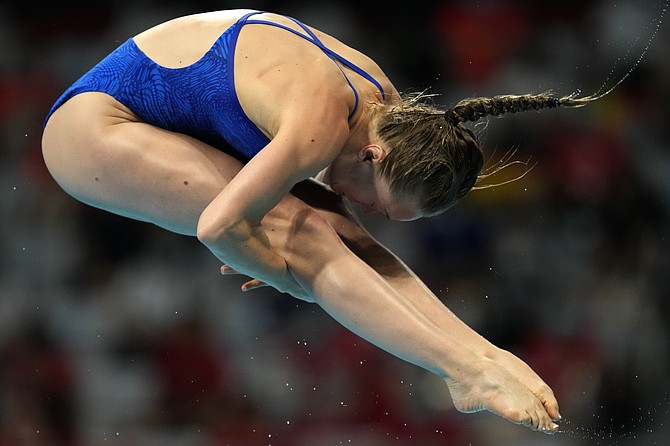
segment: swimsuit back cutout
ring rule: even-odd
[[[283,25],[261,20],[247,20],[252,16],[263,12],[255,11],[246,14],[227,29],[201,58],[192,64],[181,68],[169,68],[159,65],[148,57],[138,48],[133,39],[129,39],[74,83],[56,102],[45,119],[45,124],[53,112],[70,98],[85,92],[100,92],[108,94],[126,106],[145,122],[167,130],[189,135],[228,153],[230,147],[243,158],[251,158],[271,141],[245,114],[235,92],[234,73],[234,52],[241,28],[247,23],[266,24],[285,29],[315,44],[334,61],[342,64],[370,81],[384,94],[383,90],[377,81],[358,67],[324,46],[311,30],[297,20],[293,19],[308,34],[303,34]],[[358,104],[358,93],[340,65],[337,64],[355,95],[356,101],[352,116]]]

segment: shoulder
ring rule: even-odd
[[[275,40],[269,46],[272,52],[258,42],[254,45],[249,45],[251,39],[244,41],[240,39],[235,57],[235,88],[239,101],[248,117],[271,137],[276,136],[280,126],[284,128],[292,124],[304,128],[316,125],[332,127],[341,122],[346,126],[349,114],[355,107],[355,98],[341,71],[336,64],[313,45],[306,42],[307,47],[289,40],[284,47]],[[280,38],[287,37],[280,34]]]
[[[319,85],[307,85],[301,94],[296,89],[295,105],[278,111],[274,131],[276,140],[288,143],[288,149],[297,154],[300,160],[308,165],[319,165],[319,170],[331,162],[344,147],[349,137],[350,131],[349,113],[353,106],[353,100],[350,93],[341,88],[339,84],[326,82]]]

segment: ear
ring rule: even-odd
[[[364,147],[360,149],[357,155],[357,161],[362,162],[368,162],[377,163],[382,161],[386,156],[386,152],[383,148],[376,144],[372,144]]]

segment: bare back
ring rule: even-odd
[[[340,97],[347,102],[346,106],[353,111],[355,104],[355,97],[341,70],[342,68],[360,96],[360,102],[383,102],[382,95],[378,88],[331,59],[317,46],[285,30],[270,26],[250,23],[242,28],[235,50],[234,73],[236,93],[245,113],[269,138],[274,137],[283,118],[281,112],[287,110],[287,104],[306,109],[333,105],[324,102],[324,97],[328,97],[328,102]],[[136,44],[153,61],[167,68],[181,68],[197,62],[229,27],[250,10],[228,10],[192,15],[178,18],[156,26],[134,37]],[[326,46],[363,69],[378,81],[386,93],[386,98],[397,98],[397,92],[382,70],[372,59],[332,37],[315,29],[310,28]],[[256,16],[264,20],[279,23],[297,31],[301,31],[294,22],[283,16],[270,13],[264,13]],[[333,89],[342,91],[339,95],[332,95]],[[355,115],[349,124],[355,124]]]

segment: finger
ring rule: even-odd
[[[241,289],[243,290],[241,291],[247,291],[263,287],[268,286],[267,284],[257,279],[254,279],[249,281],[242,285]]]
[[[238,274],[238,272],[232,268],[225,264],[221,266],[220,271],[222,275],[227,275]]]

